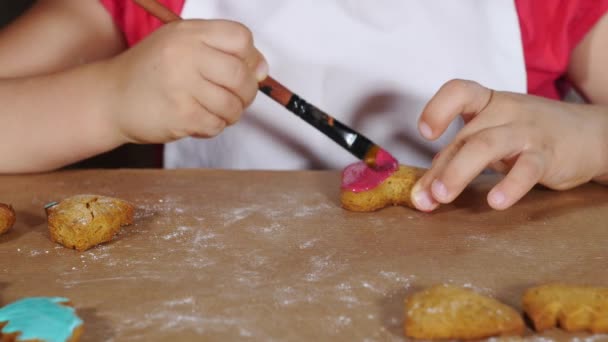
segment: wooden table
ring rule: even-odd
[[[402,341],[403,299],[410,292],[438,283],[451,283],[470,287],[494,296],[518,308],[522,292],[528,286],[551,281],[608,285],[608,193],[605,187],[590,185],[560,193],[537,188],[515,207],[504,212],[492,211],[485,203],[485,192],[496,179],[482,178],[456,202],[430,215],[399,207],[366,214],[346,212],[339,207],[338,172],[264,172],[188,170],[89,170],[22,176],[0,176],[0,202],[12,203],[19,216],[14,230],[0,238],[0,305],[28,296],[69,296],[85,323],[84,341],[229,340],[289,340]],[[130,200],[138,207],[134,226],[125,228],[115,241],[82,253],[60,247],[49,240],[43,205],[81,192],[108,195]],[[541,336],[561,340],[572,337],[553,330]]]

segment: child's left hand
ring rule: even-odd
[[[424,137],[430,140],[437,139],[457,116],[462,115],[465,125],[454,140],[436,156],[429,171],[418,181],[411,195],[417,208],[424,211],[432,211],[441,203],[451,203],[475,177],[488,167],[507,175],[489,191],[487,199],[490,206],[496,209],[506,209],[518,201],[537,183],[556,190],[568,189],[592,180],[602,181],[608,174],[608,109],[600,106],[567,103],[526,95],[491,90],[471,81],[454,80],[445,84],[425,107],[419,122],[419,130]]]

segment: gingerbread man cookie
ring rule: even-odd
[[[350,211],[365,212],[375,211],[391,205],[401,205],[414,208],[411,198],[411,192],[413,187],[416,182],[423,174],[425,170],[418,168],[402,165],[398,165],[394,170],[388,169],[375,170],[370,168],[365,164],[361,162],[350,165],[344,169],[342,176],[341,199],[342,207]]]
[[[587,331],[593,333],[608,333],[608,288],[559,284],[548,284],[528,289],[523,296],[523,309],[533,323],[535,330],[540,332],[555,327],[559,327],[568,332],[574,332]]]

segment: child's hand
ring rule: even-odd
[[[462,115],[466,124],[451,144],[446,147],[434,160],[430,169],[418,182],[413,191],[413,198],[418,210],[433,211],[439,204],[452,202],[473,179],[488,167],[507,175],[489,193],[487,199],[490,206],[496,209],[506,209],[516,202],[538,183],[557,190],[567,189],[606,175],[608,171],[606,147],[608,134],[608,117],[606,109],[598,106],[562,103],[537,97],[504,92],[492,91],[474,82],[455,80],[444,85],[427,105],[419,121],[419,130],[424,137],[431,140],[438,138],[458,115]]]
[[[257,92],[257,82],[266,77],[268,67],[262,55],[254,46],[251,32],[242,25],[234,22],[215,20],[187,20],[166,25],[130,50],[110,61],[109,68],[111,74],[113,119],[125,142],[148,143],[164,143],[188,136],[209,137],[217,135],[226,127],[238,121],[244,109],[251,104]]]

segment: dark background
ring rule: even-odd
[[[25,9],[34,1],[31,0],[5,0],[0,3],[0,25],[4,25],[8,23],[12,19],[21,13]]]
[[[112,151],[81,162],[70,166],[68,168],[141,168],[160,167],[161,146],[146,146],[129,144]],[[32,0],[0,0],[0,28],[8,23],[28,8],[34,1]],[[94,0],[81,0],[84,1],[96,1]]]

